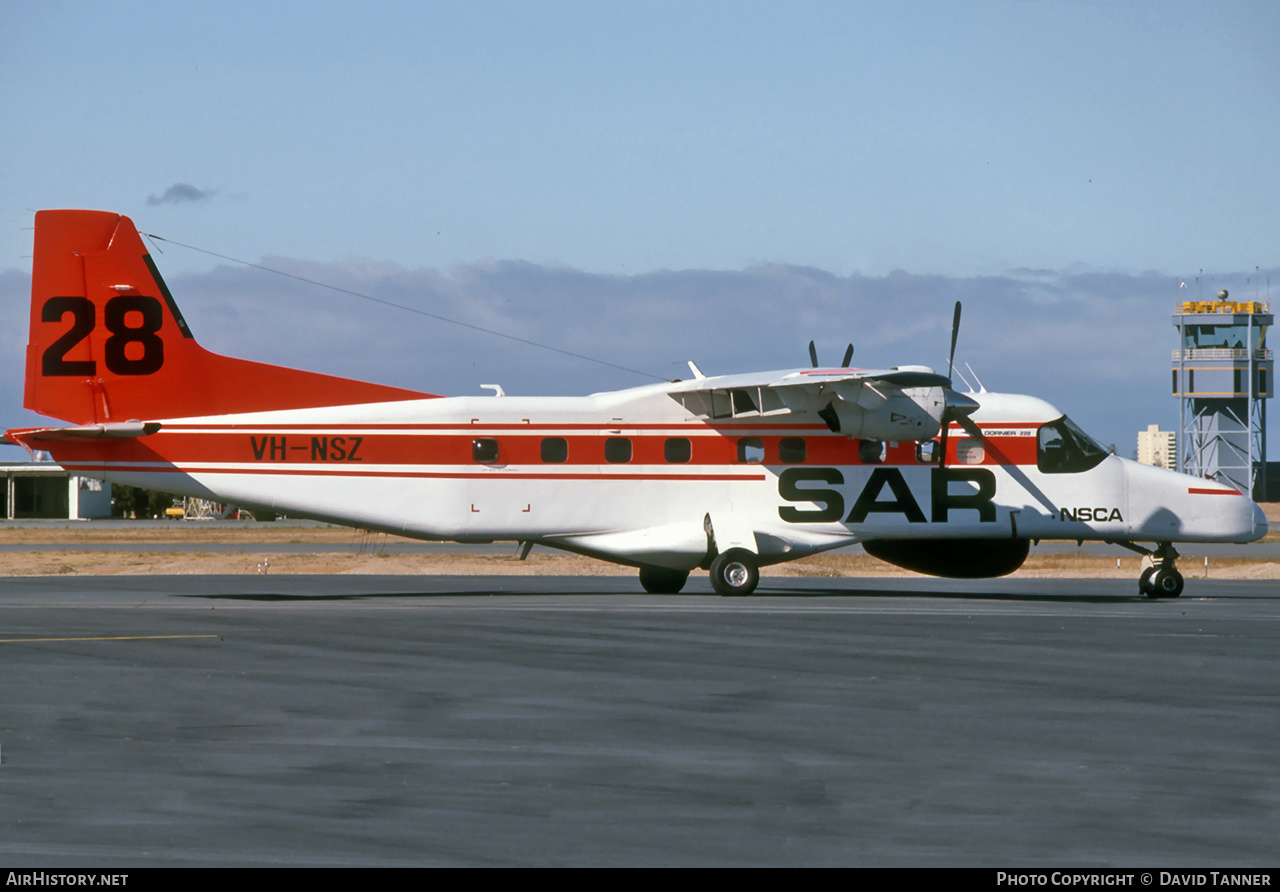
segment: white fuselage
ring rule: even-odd
[[[746,413],[716,420],[694,415],[668,393],[668,384],[582,397],[501,397],[445,398],[169,420],[151,437],[64,445],[58,460],[75,472],[134,485],[427,539],[533,541],[624,563],[689,569],[704,561],[710,544],[754,551],[763,565],[869,539],[1064,539],[1246,542],[1262,536],[1267,525],[1250,498],[1222,485],[1108,456],[1079,471],[1045,452],[1055,433],[1040,430],[1063,415],[1040,399],[1004,394],[972,394],[979,405],[965,428],[952,424],[945,468],[931,461],[916,442],[879,444],[835,433],[809,412]]]

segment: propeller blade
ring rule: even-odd
[[[941,420],[941,430],[939,466],[946,468],[949,427],[952,419],[966,420],[968,414],[977,409],[977,403],[967,398],[962,398],[952,390],[951,380],[954,369],[954,356],[957,344],[961,315],[961,302],[957,300],[955,304],[951,337],[950,352],[948,362],[948,382],[945,394],[945,402]]]
[[[811,339],[808,346],[812,367],[814,368],[818,368],[818,362],[815,344]]]
[[[950,425],[952,421],[958,422],[965,431],[975,438],[981,439],[981,433],[970,417],[980,406],[979,402],[968,396],[956,392],[948,386],[944,392],[945,402],[941,423],[940,465],[945,468],[947,456],[946,452]]]
[[[948,378],[952,377],[952,373],[954,365],[954,358],[957,342],[961,316],[961,302],[957,300],[955,304],[948,369]]]
[[[818,415],[826,424],[832,433],[839,433],[841,429],[840,421],[834,405],[834,400],[823,409],[818,411]]]
[[[854,345],[849,344],[845,353],[841,366],[843,368],[848,368],[852,359],[854,352]]]

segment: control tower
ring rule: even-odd
[[[1188,474],[1212,478],[1259,499],[1265,482],[1266,442],[1266,401],[1274,393],[1274,364],[1272,352],[1266,349],[1266,332],[1273,319],[1269,304],[1253,301],[1230,301],[1227,290],[1219,291],[1216,300],[1179,302],[1172,320],[1179,333],[1180,346],[1172,355],[1172,394],[1181,401],[1178,450],[1179,469]]]

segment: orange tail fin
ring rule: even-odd
[[[47,210],[36,214],[30,330],[26,361],[25,407],[45,415],[80,424],[198,416],[428,398],[434,395],[221,356],[199,347],[130,219],[107,211]]]

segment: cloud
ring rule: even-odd
[[[186,183],[175,183],[166,189],[161,196],[152,195],[147,198],[147,205],[152,206],[164,204],[178,204],[205,201],[214,196],[218,190],[203,190]]]

